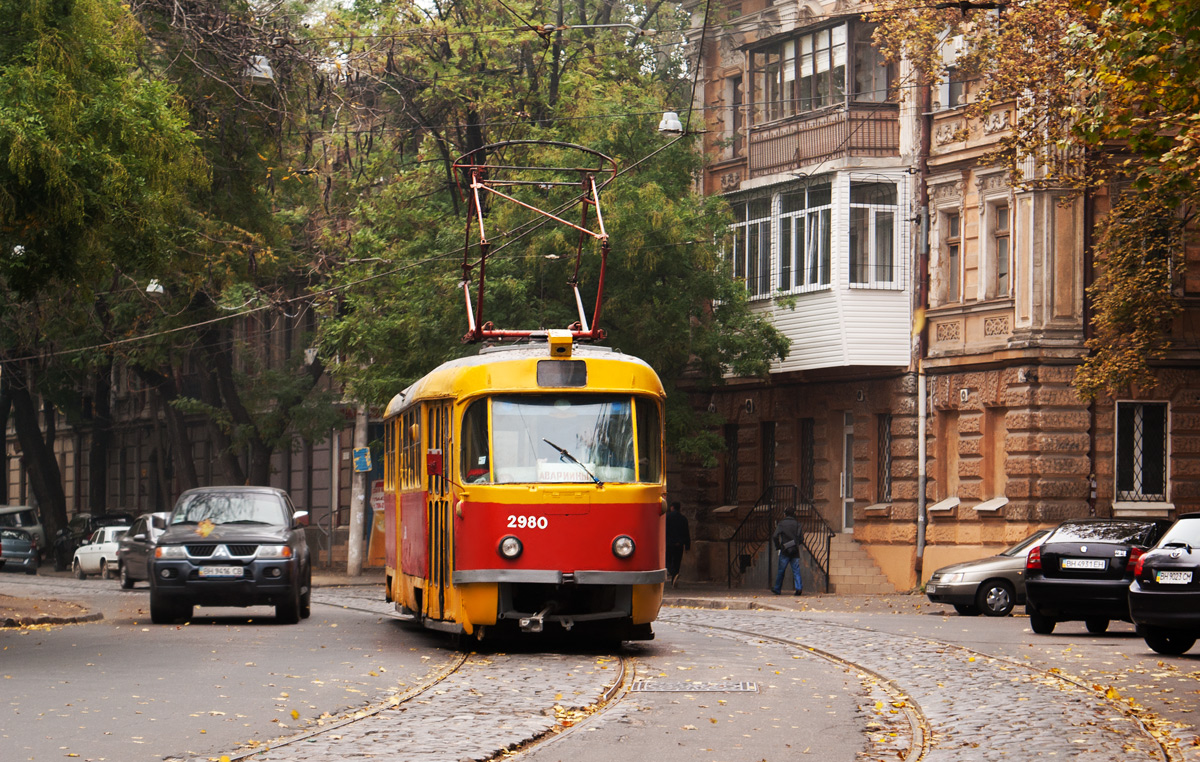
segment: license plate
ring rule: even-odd
[[[205,578],[216,578],[243,577],[243,567],[236,566],[201,566],[198,571],[199,576]]]
[[[1160,571],[1156,573],[1156,582],[1163,584],[1189,584],[1192,580],[1192,571]]]
[[[1105,570],[1108,562],[1104,559],[1062,559],[1061,564],[1061,569],[1086,570]]]

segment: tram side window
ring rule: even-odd
[[[421,487],[418,463],[420,452],[419,430],[413,431],[419,420],[419,409],[413,408],[404,413],[401,419],[401,429],[399,433],[400,448],[399,471],[400,484],[402,488],[412,489]]]
[[[661,481],[662,473],[661,452],[662,427],[658,403],[651,399],[639,399],[635,403],[635,411],[637,419],[638,445],[638,481],[645,483],[657,483]]]
[[[488,458],[487,399],[474,401],[469,407],[464,416],[462,425],[461,466],[464,483],[491,483],[490,465]]]

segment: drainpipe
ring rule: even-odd
[[[931,87],[927,83],[918,89],[918,110],[921,126],[918,161],[918,187],[921,229],[920,234],[915,301],[919,316],[916,355],[917,370],[918,454],[917,528],[915,570],[918,586],[922,576],[927,524],[927,461],[926,442],[927,420],[927,381],[923,362],[926,354],[928,330],[926,315],[929,304],[929,234],[930,220],[928,190],[928,160],[931,149],[932,115],[931,108]]]

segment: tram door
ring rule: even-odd
[[[440,463],[440,475],[435,475],[436,468],[427,467],[427,504],[430,532],[430,589],[426,591],[428,612],[429,617],[440,619],[445,618],[447,590],[451,583],[452,560],[450,491],[448,483],[450,443],[450,419],[451,403],[447,401],[426,405],[427,423],[425,427],[427,464]]]

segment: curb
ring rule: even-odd
[[[101,612],[96,612],[69,617],[51,616],[35,616],[0,619],[0,628],[12,628],[28,626],[85,623],[103,620],[104,616]]]

